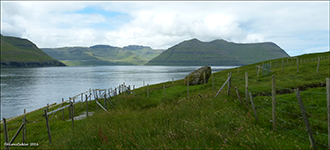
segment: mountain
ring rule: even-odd
[[[182,42],[168,49],[158,56],[148,62],[146,65],[166,65],[173,66],[171,65],[186,66],[202,66],[206,65],[217,66],[237,66],[250,64],[267,60],[286,57],[290,56],[282,49],[274,43],[270,42],[260,43],[254,43],[244,44],[238,43],[228,42],[224,40],[215,40],[211,42],[202,42],[197,39],[192,39],[187,41]]]
[[[43,51],[54,58],[60,60],[66,64],[74,66],[85,65],[141,65],[146,63],[153,58],[161,54],[162,50],[154,50],[149,47],[144,46],[132,45],[127,46],[122,48],[108,45],[96,45],[88,47],[73,47],[51,48],[42,48]]]
[[[51,57],[41,50],[33,43],[29,40],[15,37],[5,36],[1,35],[1,67],[32,67],[53,66],[65,66],[64,64],[57,60]]]

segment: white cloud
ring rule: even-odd
[[[14,35],[27,38],[34,42],[40,47],[85,46],[90,46],[96,44],[107,44],[117,46],[125,46],[131,44],[147,45],[156,48],[168,48],[182,41],[193,38],[197,38],[203,41],[211,41],[217,39],[223,39],[234,42],[243,42],[241,43],[271,41],[276,43],[290,54],[303,53],[304,49],[309,52],[312,47],[319,49],[330,46],[326,40],[320,40],[319,35],[312,33],[325,32],[329,33],[329,2],[222,2],[217,2],[1,2],[2,6],[1,13],[2,17],[1,24],[1,33],[5,35]],[[109,17],[102,13],[96,14],[83,14],[75,12],[81,10],[87,7],[93,7],[110,12],[116,12],[126,15],[125,17]],[[329,39],[329,35],[322,35],[322,39]],[[311,35],[305,38],[300,38],[304,35]],[[305,43],[303,47],[300,43]]]

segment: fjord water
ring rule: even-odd
[[[136,88],[143,86],[143,81],[147,84],[153,84],[170,81],[174,78],[174,80],[182,79],[189,73],[199,68],[201,66],[86,66],[82,67],[53,67],[31,68],[1,68],[1,118],[7,118],[23,114],[24,108],[29,112],[52,103],[58,103],[62,101],[62,98],[67,99],[90,89],[105,89],[119,87],[117,86],[125,81],[125,85],[135,85]],[[211,66],[213,72],[217,72],[225,69],[234,68],[231,66]]]

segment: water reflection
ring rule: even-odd
[[[1,68],[1,117],[11,117],[22,114],[25,108],[28,112],[44,106],[48,103],[61,102],[62,98],[66,99],[80,93],[88,90],[97,88],[102,89],[109,88],[113,88],[124,82],[127,85],[134,85],[138,88],[143,86],[143,80],[147,84],[155,84],[163,82],[170,81],[174,78],[175,80],[182,79],[190,72],[199,68],[201,66],[96,66],[92,67],[55,67],[33,68]],[[212,66],[212,73],[233,67]]]

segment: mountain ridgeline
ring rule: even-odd
[[[1,67],[36,67],[57,66],[66,66],[63,63],[51,57],[38,48],[35,44],[30,41],[29,40],[15,37],[5,36],[1,35]]]
[[[102,65],[142,65],[146,63],[153,58],[159,55],[159,54],[164,51],[160,50],[154,50],[149,47],[136,45],[132,45],[126,46],[122,48],[108,45],[96,45],[89,47],[73,47],[51,48],[42,48],[43,51],[54,58],[60,60],[66,64],[71,66]]]
[[[270,42],[260,43],[255,43],[243,44],[228,42],[224,40],[215,40],[211,42],[202,42],[196,39],[186,41],[182,42],[172,47],[165,51],[161,54],[148,62],[146,65],[165,65],[172,66],[176,65],[185,66],[201,66],[205,65],[216,66],[238,66],[245,65],[278,58],[289,57],[289,55],[282,49],[274,43]]]

